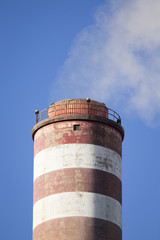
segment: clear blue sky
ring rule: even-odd
[[[31,132],[35,120],[34,109],[42,110],[52,102],[72,97],[89,97],[96,100],[105,102],[108,107],[112,108],[122,116],[122,124],[125,130],[125,138],[123,144],[123,240],[147,240],[160,240],[160,156],[159,144],[160,126],[160,80],[159,60],[160,56],[160,5],[159,0],[135,0],[131,1],[125,0],[120,1],[90,0],[50,0],[42,1],[32,0],[23,1],[0,0],[0,57],[1,105],[1,164],[0,173],[1,195],[0,201],[1,211],[0,225],[1,229],[1,239],[6,240],[14,239],[19,240],[32,240],[32,218],[33,144]]]

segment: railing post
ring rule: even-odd
[[[89,113],[89,108],[90,98],[86,98],[87,103],[88,107],[88,115]]]
[[[56,115],[56,104],[54,107],[55,109],[54,108],[55,113],[55,117]]]
[[[121,124],[121,119],[119,119],[121,118],[117,119],[117,123]]]
[[[115,121],[115,110],[113,116],[113,121]]]
[[[35,124],[36,123],[38,123],[38,118],[39,110],[35,110],[36,118]]]
[[[65,108],[65,115],[67,115],[67,103],[66,101]]]

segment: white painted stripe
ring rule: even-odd
[[[33,229],[40,224],[49,220],[60,218],[69,217],[79,216],[86,217],[97,218],[109,221],[114,223],[122,229],[122,208],[120,203],[116,200],[110,197],[99,194],[84,192],[67,192],[65,193],[55,194],[42,199],[35,203],[33,210]]]
[[[43,150],[36,155],[34,161],[34,180],[40,176],[49,172],[66,168],[89,168],[96,169],[108,172],[113,174],[117,176],[121,181],[121,158],[119,154],[112,150],[101,146],[90,144],[64,144],[48,148]]]

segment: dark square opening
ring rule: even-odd
[[[80,125],[73,125],[73,130],[80,130]]]

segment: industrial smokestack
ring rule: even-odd
[[[51,105],[49,108],[40,112],[36,110],[36,124],[32,130],[32,135],[34,142],[34,196],[33,219],[33,240],[122,240],[122,212],[121,163],[122,143],[124,135],[124,131],[121,125],[121,120],[119,115],[114,111],[106,107],[105,104],[88,99],[73,99],[61,101]]]

